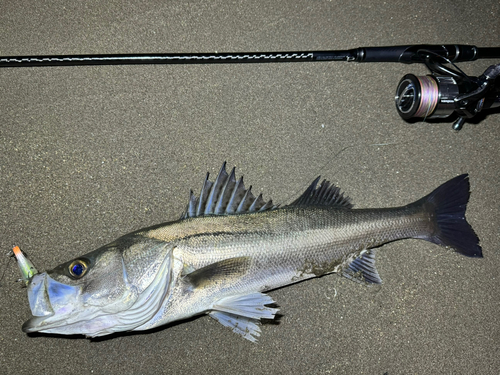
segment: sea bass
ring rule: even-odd
[[[382,283],[375,265],[376,248],[387,242],[410,238],[421,239],[451,248],[468,257],[483,257],[478,238],[464,217],[469,195],[469,180],[466,174],[451,179],[423,198],[411,204],[395,208],[353,209],[350,199],[325,180],[315,179],[302,195],[291,204],[281,207],[264,201],[261,194],[257,198],[244,186],[243,179],[236,180],[234,168],[228,175],[225,162],[213,183],[206,175],[199,197],[191,191],[187,207],[180,219],[130,233],[92,252],[62,264],[49,271],[39,273],[17,247],[16,254],[27,287],[29,303],[33,317],[23,324],[23,331],[59,334],[82,334],[88,337],[102,336],[122,331],[142,331],[201,314],[207,314],[247,339],[255,342],[261,331],[258,324],[261,319],[273,319],[278,310],[274,300],[264,292],[311,278],[334,273],[365,283]]]

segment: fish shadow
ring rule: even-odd
[[[157,327],[143,331],[135,331],[117,332],[103,336],[97,337],[86,337],[81,334],[74,334],[70,335],[47,333],[38,333],[40,332],[27,333],[27,337],[36,338],[42,337],[47,338],[54,338],[70,340],[76,340],[87,339],[93,342],[102,342],[115,339],[115,338],[148,334],[162,331],[171,327],[190,322],[196,320],[202,316],[195,316],[187,319],[171,323],[163,326]]]
[[[200,315],[188,318],[161,326],[142,331],[117,332],[105,336],[97,337],[89,337],[86,339],[97,343],[115,339],[115,338],[150,334],[162,331],[176,326],[194,321],[206,315]],[[47,333],[32,332],[34,333],[27,333],[27,336],[31,338],[38,338],[42,337],[47,338],[55,338],[69,340],[81,340],[85,338],[85,336],[80,334],[67,335]],[[279,325],[281,319],[284,315],[277,313],[274,319],[261,319],[261,325]],[[271,304],[270,307],[279,307],[275,304]]]

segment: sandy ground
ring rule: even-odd
[[[499,297],[499,179],[500,119],[498,112],[455,133],[449,123],[404,123],[396,113],[393,100],[396,85],[405,73],[426,74],[425,66],[394,64],[319,63],[175,66],[115,66],[0,69],[0,250],[0,372],[7,374],[160,374],[496,374],[500,366]],[[14,281],[20,277],[14,260],[8,257],[12,245],[19,245],[42,271],[96,248],[130,231],[178,217],[185,205],[190,187],[198,190],[207,171],[215,173],[226,159],[256,190],[282,204],[292,201],[318,173],[330,179],[351,196],[356,207],[380,207],[404,204],[423,196],[448,179],[469,172],[472,192],[466,216],[481,239],[485,259],[469,259],[427,242],[408,240],[385,245],[378,254],[378,269],[385,284],[372,289],[333,275],[270,292],[284,314],[278,324],[265,324],[258,344],[249,343],[206,316],[149,333],[121,335],[105,340],[23,334],[21,324],[31,316],[24,287]],[[429,43],[455,43],[500,46],[500,6],[497,0],[398,2],[353,0],[344,5],[334,1],[214,1],[182,2],[152,1],[126,6],[118,1],[48,2],[16,1],[0,5],[0,55],[161,52],[268,51],[346,49],[355,47]],[[480,75],[493,61],[482,60],[460,65],[468,74]]]

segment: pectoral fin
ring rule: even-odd
[[[213,305],[213,310],[208,314],[213,318],[223,325],[232,329],[232,331],[253,342],[257,341],[261,331],[258,325],[260,319],[274,319],[275,315],[279,309],[266,306],[266,305],[274,303],[273,299],[269,296],[265,294],[256,292],[251,294],[232,296],[224,298]]]
[[[230,328],[236,333],[253,342],[260,336],[260,329],[258,325],[260,319],[273,319],[279,309],[267,306],[274,303],[273,299],[268,295],[258,292],[246,294],[239,294],[227,296],[213,302],[209,309],[209,315],[223,325]],[[212,287],[218,291],[225,289],[228,290],[246,275],[251,265],[251,257],[236,257],[217,262],[192,272],[185,276],[184,280],[192,291],[199,290],[200,292],[209,293]]]
[[[215,310],[254,319],[274,319],[276,312],[277,314],[278,309],[265,306],[269,304],[273,304],[274,300],[269,296],[262,293],[258,292],[246,295],[239,295],[227,297],[220,300],[213,305],[213,310]]]
[[[196,270],[186,275],[183,279],[187,282],[194,288],[200,288],[212,285],[217,285],[226,284],[230,285],[233,280],[246,274],[251,264],[251,259],[248,257],[238,257],[227,259],[217,262]]]

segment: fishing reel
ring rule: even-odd
[[[453,114],[458,115],[458,119],[453,123],[453,130],[460,130],[467,119],[471,119],[485,109],[500,107],[500,64],[491,65],[480,77],[468,76],[452,62],[446,58],[427,50],[418,51],[431,73],[426,76],[416,76],[412,74],[405,75],[401,80],[397,88],[395,98],[397,111],[403,119],[408,120],[423,118],[424,121],[428,119],[445,118]],[[443,64],[447,63],[453,65],[455,69]]]

